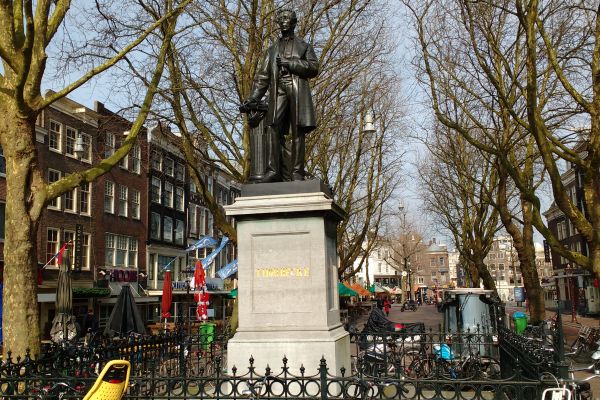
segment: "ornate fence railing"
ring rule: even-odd
[[[287,399],[430,399],[434,398],[505,399],[539,398],[544,384],[538,379],[527,379],[524,374],[516,372],[510,377],[502,377],[494,360],[502,353],[495,333],[480,327],[471,332],[426,332],[418,327],[411,331],[381,335],[365,334],[352,334],[353,358],[351,371],[341,370],[341,376],[330,375],[326,360],[322,359],[319,365],[307,366],[292,374],[286,359],[276,368],[258,371],[251,358],[247,365],[226,371],[225,349],[227,335],[216,333],[212,339],[178,332],[152,337],[100,342],[89,347],[50,347],[39,357],[5,361],[0,367],[0,399],[16,399],[57,398],[46,392],[61,381],[76,388],[77,392],[66,391],[64,399],[81,398],[93,383],[98,371],[107,360],[124,357],[132,363],[131,385],[126,399],[229,399],[254,398]]]

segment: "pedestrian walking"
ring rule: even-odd
[[[384,311],[387,317],[389,317],[389,313],[391,308],[391,302],[388,297],[385,297],[383,303]]]

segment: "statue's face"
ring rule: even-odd
[[[293,31],[295,27],[296,23],[296,19],[295,14],[294,16],[292,12],[286,11],[284,11],[278,15],[277,20],[279,27],[282,32],[286,32]]]

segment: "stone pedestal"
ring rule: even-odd
[[[337,286],[337,267],[336,226],[345,214],[333,201],[319,181],[307,181],[250,185],[242,188],[242,197],[237,198],[234,204],[225,207],[227,215],[236,218],[238,239],[238,275],[239,327],[234,337],[229,341],[227,360],[229,372],[235,364],[238,374],[246,374],[250,356],[254,358],[257,371],[262,372],[268,364],[275,374],[280,371],[283,357],[287,357],[290,371],[297,374],[303,364],[307,374],[316,374],[321,357],[325,357],[330,373],[338,376],[342,367],[350,372],[350,346],[348,333],[343,329],[340,319]]]

